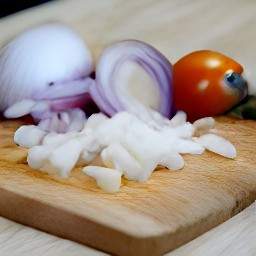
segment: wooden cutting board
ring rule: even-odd
[[[73,240],[113,254],[122,255],[161,255],[184,244],[228,219],[251,204],[256,198],[256,122],[236,120],[221,116],[217,121],[216,132],[229,140],[236,146],[238,154],[234,161],[208,152],[202,155],[185,155],[185,168],[175,172],[159,168],[146,183],[140,183],[123,180],[123,185],[118,193],[113,194],[104,192],[97,187],[93,179],[85,175],[78,169],[74,170],[70,178],[62,180],[52,176],[30,169],[26,163],[26,150],[18,147],[13,143],[13,132],[24,122],[15,120],[0,122],[0,215],[15,221],[28,225],[55,235]]]

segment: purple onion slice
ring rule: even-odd
[[[173,114],[172,73],[172,65],[164,55],[156,49],[148,44],[137,40],[125,40],[112,44],[104,50],[100,57],[96,67],[96,84],[90,88],[90,92],[93,99],[100,109],[103,112],[111,116],[117,112],[123,111],[125,110],[135,114],[140,111],[149,112],[144,110],[144,104],[138,99],[145,94],[148,99],[146,100],[151,100],[159,96],[154,110],[158,111],[164,116],[170,118]],[[137,92],[137,96],[134,96],[128,86],[126,85],[130,70],[125,70],[127,63],[132,63],[142,68],[154,84],[155,88],[148,88],[143,85],[142,89],[136,88]],[[151,108],[150,105],[145,108]],[[149,94],[148,90],[152,90]]]

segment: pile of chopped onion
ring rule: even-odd
[[[29,125],[20,127],[16,132],[14,138],[15,142],[19,145],[29,148],[27,160],[30,167],[51,174],[55,174],[63,178],[67,178],[75,166],[82,167],[84,173],[96,179],[98,186],[109,192],[114,192],[118,191],[121,185],[121,178],[123,175],[126,179],[141,182],[146,181],[159,164],[171,170],[178,170],[183,168],[184,164],[182,154],[202,154],[206,149],[221,155],[225,157],[232,158],[236,157],[236,149],[231,143],[215,134],[209,132],[214,128],[214,118],[203,118],[192,124],[186,121],[186,114],[183,112],[179,112],[170,120],[158,114],[162,120],[161,125],[155,125],[141,120],[128,112],[124,111],[116,114],[110,118],[101,113],[91,115],[81,130],[68,132],[63,134],[43,131],[39,126]],[[93,159],[99,155],[105,167],[95,166],[90,165]]]

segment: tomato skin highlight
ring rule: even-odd
[[[242,66],[232,59],[220,53],[208,50],[200,50],[186,55],[173,65],[174,97],[174,104],[175,110],[182,110],[187,113],[189,122],[207,116],[216,116],[224,113],[237,104],[247,95],[248,91],[247,84],[240,76],[243,71]],[[237,77],[239,83],[235,84],[232,84],[233,77]],[[231,77],[234,73],[235,75]]]

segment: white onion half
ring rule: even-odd
[[[33,117],[39,120],[45,118],[46,113],[49,116],[48,112],[65,110],[71,108],[84,106],[89,89],[93,82],[89,76],[93,70],[93,63],[91,54],[84,42],[76,33],[73,29],[63,24],[55,23],[47,23],[30,28],[17,36],[1,49],[0,56],[0,112],[4,112],[14,104],[25,99],[43,102],[49,107],[48,111],[44,109],[31,109],[29,112],[28,105],[21,104],[25,107],[20,110],[10,112],[6,111],[6,117],[17,117],[32,112]]]

